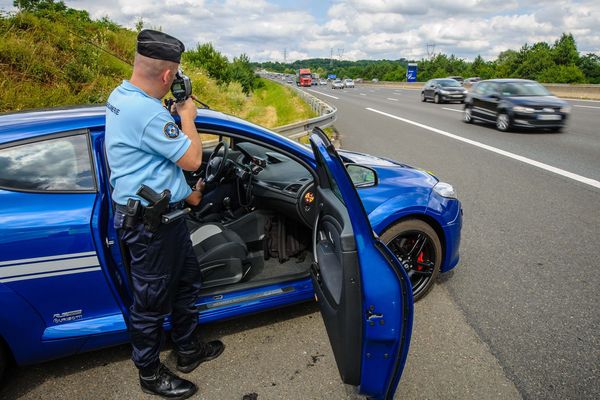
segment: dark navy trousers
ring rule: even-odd
[[[135,225],[132,229],[122,228],[122,217],[118,211],[115,216],[115,227],[120,230],[121,239],[126,245],[130,254],[131,281],[133,294],[133,303],[130,309],[129,331],[133,350],[132,358],[135,364],[142,372],[155,370],[159,364],[159,352],[164,340],[163,321],[170,313],[172,328],[171,337],[177,351],[193,351],[197,345],[195,331],[198,324],[198,313],[195,305],[201,285],[200,271],[190,238],[190,234],[184,217],[167,225],[161,225],[157,233],[149,233],[141,222]]]

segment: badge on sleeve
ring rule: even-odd
[[[169,122],[164,126],[163,131],[166,136],[171,139],[175,139],[179,137],[180,131],[176,124],[173,122]]]

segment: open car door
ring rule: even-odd
[[[316,197],[318,208],[318,214],[313,232],[314,263],[311,272],[314,288],[340,374],[344,383],[357,387],[359,393],[373,399],[392,399],[399,381],[407,356],[412,328],[413,308],[412,292],[409,279],[401,265],[391,251],[375,237],[360,199],[340,157],[326,135],[319,129],[315,129],[309,139],[317,162],[318,183]]]

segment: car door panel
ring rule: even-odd
[[[318,215],[313,233],[313,247],[315,261],[311,269],[313,284],[341,377],[345,383],[356,386],[361,394],[377,399],[392,399],[406,358],[412,325],[412,295],[408,278],[401,265],[385,246],[375,238],[362,204],[339,156],[322,131],[316,129],[310,139],[318,164],[319,183],[317,187]]]

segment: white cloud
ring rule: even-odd
[[[383,58],[396,59],[402,57],[416,59],[427,56],[427,44],[435,44],[436,51],[471,59],[480,54],[487,59],[495,58],[501,50],[520,48],[523,44],[544,41],[554,42],[564,32],[573,32],[580,51],[600,53],[600,9],[596,0],[539,0],[534,3],[521,0],[331,0],[323,15],[317,15],[309,6],[317,0],[300,1],[296,7],[284,8],[275,0],[146,0],[142,2],[127,0],[65,0],[68,6],[87,10],[93,18],[107,16],[116,22],[131,28],[140,17],[147,27],[157,27],[181,39],[188,48],[209,41],[219,50],[231,58],[245,52],[254,60],[283,60],[284,49],[288,60],[316,57],[329,57],[332,49],[336,59],[344,48],[343,58],[351,60],[364,58],[377,59]],[[8,9],[12,8],[12,0],[0,0],[0,8]]]

